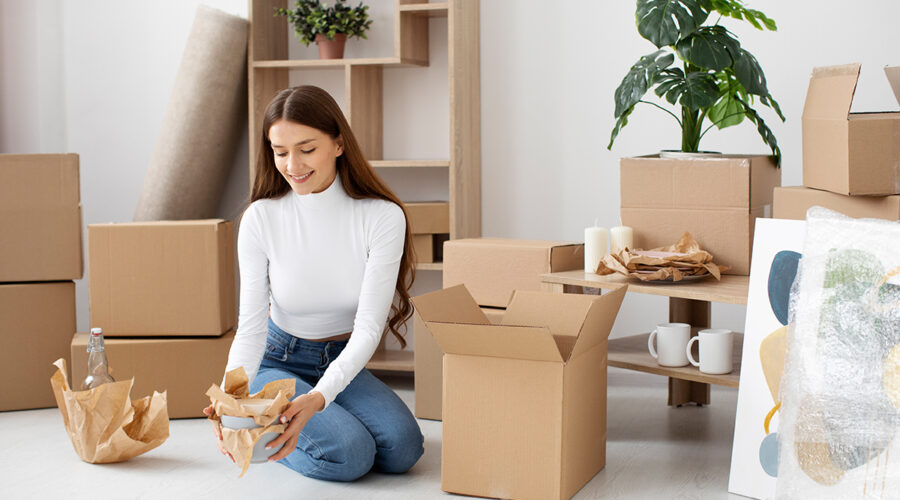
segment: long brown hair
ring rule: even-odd
[[[264,116],[254,182],[251,192],[251,202],[267,198],[278,198],[291,191],[289,184],[276,169],[269,131],[276,121],[283,119],[317,129],[335,140],[342,139],[343,152],[336,160],[337,173],[345,191],[352,199],[374,198],[393,202],[402,209],[407,220],[404,250],[401,259],[395,291],[398,300],[393,301],[387,324],[389,329],[404,348],[406,342],[398,327],[407,321],[412,314],[409,290],[415,277],[415,255],[405,207],[399,199],[380,178],[365,158],[358,143],[337,103],[327,92],[317,87],[308,85],[290,88],[280,91],[267,106]]]

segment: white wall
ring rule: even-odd
[[[654,108],[638,108],[611,151],[605,150],[613,120],[613,92],[632,63],[655,48],[636,34],[633,2],[585,0],[481,0],[481,43],[483,226],[485,236],[581,240],[583,228],[597,219],[604,226],[618,225],[618,158],[679,146],[675,120]],[[203,3],[243,17],[248,13],[246,0],[35,0],[0,0],[0,152],[79,152],[85,223],[130,221],[197,5]],[[811,67],[857,61],[864,63],[854,111],[898,109],[880,70],[884,64],[897,64],[895,19],[900,18],[900,3],[862,0],[852,5],[834,0],[795,2],[756,0],[749,3],[778,21],[779,31],[771,34],[725,21],[764,66],[771,90],[789,120],[783,124],[763,110],[784,151],[783,183],[800,184],[800,116]],[[388,70],[385,74],[386,111],[403,105],[405,116],[385,113],[385,151],[395,158],[446,158],[446,128],[425,126],[447,117],[446,84],[440,71],[446,56],[446,20],[432,20],[431,47],[434,67]],[[613,333],[619,335],[645,329],[666,318],[665,299],[629,294]],[[247,197],[247,147],[245,139],[236,148],[234,165],[219,216],[235,219]],[[701,145],[706,149],[734,152],[767,152],[752,126],[709,132]],[[369,41],[350,41],[348,56],[386,55],[391,52],[389,30],[375,25]],[[744,307],[715,306],[715,324],[742,330]],[[321,72],[293,78],[319,82],[343,100],[340,72]],[[79,330],[88,328],[87,274],[77,285]],[[400,192],[434,173],[385,174]],[[422,272],[414,293],[440,286],[439,273]],[[368,0],[377,22],[393,0]],[[439,200],[446,192],[445,184],[426,194]],[[311,50],[293,42],[292,55],[301,56]]]

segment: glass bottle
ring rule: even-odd
[[[88,390],[99,386],[105,383],[114,382],[113,377],[109,374],[108,367],[108,362],[105,351],[104,344],[104,339],[101,328],[92,328],[90,337],[87,349],[88,353],[88,374],[82,384],[81,390]]]

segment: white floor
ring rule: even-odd
[[[278,464],[253,465],[245,476],[238,480],[238,469],[217,451],[208,422],[202,419],[172,420],[169,441],[151,452],[120,464],[94,465],[81,462],[72,449],[57,408],[0,413],[0,499],[56,498],[115,499],[229,499],[233,498],[396,499],[460,498],[440,491],[441,422],[419,420],[426,439],[424,456],[410,472],[402,476],[371,473],[353,484],[331,483],[305,478]],[[574,498],[645,498],[694,499],[744,498],[727,494],[727,488],[737,390],[713,387],[711,406],[672,408],[666,406],[666,378],[611,368],[609,372],[607,465]],[[411,407],[414,397],[411,377],[385,378]]]

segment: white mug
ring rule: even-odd
[[[733,332],[727,329],[706,329],[700,331],[698,336],[691,338],[687,345],[685,352],[691,364],[699,368],[700,372],[711,374],[726,374],[732,372],[733,368]],[[691,350],[694,341],[699,341],[699,362],[693,358]]]
[[[685,349],[690,338],[691,332],[690,325],[685,323],[664,323],[659,325],[651,333],[648,339],[648,346],[651,356],[657,359],[658,364],[662,366],[673,367],[687,366],[689,362],[685,354]],[[658,351],[654,346],[654,339],[657,339]]]

